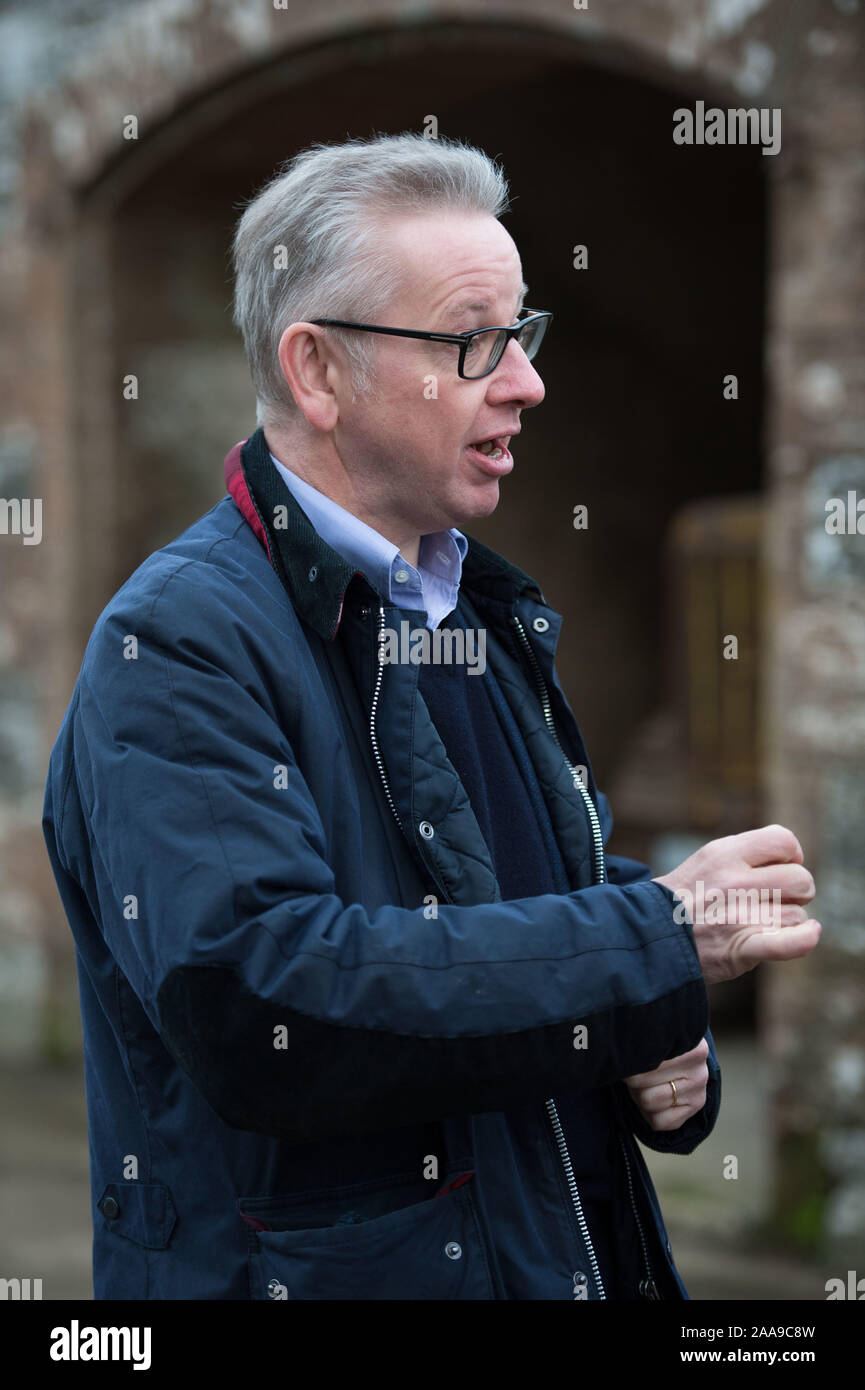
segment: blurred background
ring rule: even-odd
[[[43,1278],[43,1298],[92,1297],[87,1136],[74,950],[43,846],[40,819],[47,760],[97,614],[133,568],[223,496],[222,457],[255,427],[254,399],[231,313],[230,237],[242,204],[292,153],[314,141],[423,129],[471,141],[502,160],[514,199],[505,223],[519,245],[531,306],[555,312],[539,365],[548,395],[525,425],[497,513],[472,532],[533,575],[564,620],[558,671],[617,819],[610,847],[666,871],[706,839],[777,821],[796,831],[817,881],[823,939],[815,956],[711,989],[712,1021],[723,1073],[722,1115],[711,1138],[688,1158],[648,1154],[679,1267],[694,1298],[823,1299],[826,1279],[865,1271],[865,535],[855,532],[856,499],[865,497],[865,22],[857,0],[615,0],[580,10],[562,0],[406,4],[393,0],[138,0],[8,0],[0,5],[0,411],[0,499],[42,499],[41,543],[0,532],[0,1277]],[[674,145],[673,111],[696,104],[781,110],[782,147]],[[827,502],[853,494],[850,531],[827,533]]]

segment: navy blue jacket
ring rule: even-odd
[[[227,497],[132,575],[98,618],[51,758],[43,823],[50,858],[77,946],[90,1139],[96,1297],[144,1299],[593,1299],[603,1297],[570,1158],[580,1095],[602,1094],[615,1115],[617,1222],[638,1232],[643,1297],[686,1298],[636,1136],[654,1149],[687,1154],[712,1130],[720,1100],[720,1076],[708,1026],[707,999],[690,923],[674,921],[675,898],[642,865],[603,853],[613,817],[589,770],[585,793],[572,773],[590,761],[553,666],[561,622],[531,578],[471,537],[460,586],[461,608],[487,635],[486,656],[525,740],[569,878],[570,892],[504,901],[477,820],[418,690],[418,665],[378,662],[378,630],[426,617],[383,601],[361,573],[321,540],[273,467],[261,429],[226,457]],[[692,1049],[705,1034],[711,1043],[706,1106],[676,1131],[655,1133],[642,1118],[621,1079]]]

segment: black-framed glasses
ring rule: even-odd
[[[462,379],[479,379],[493,372],[498,365],[510,340],[515,338],[530,361],[536,356],[552,316],[551,312],[526,309],[524,318],[510,326],[493,326],[457,334],[403,329],[345,321],[331,318],[321,318],[309,321],[319,326],[330,326],[438,342],[452,343],[459,346],[458,373]]]

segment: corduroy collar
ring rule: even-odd
[[[336,636],[347,590],[355,576],[372,597],[378,597],[364,576],[321,538],[286,485],[272,461],[263,429],[259,427],[247,440],[238,442],[225,458],[226,487],[244,517],[258,537],[300,616],[327,641]],[[465,532],[468,544],[460,586],[479,609],[504,619],[518,597],[528,589],[535,593],[542,604],[546,602],[537,581]]]

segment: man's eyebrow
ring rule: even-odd
[[[489,300],[468,300],[451,307],[445,316],[446,322],[452,322],[469,312],[490,313],[493,307]],[[528,286],[523,282],[521,286],[515,317],[521,312],[525,297],[528,292]]]
[[[486,313],[491,311],[491,305],[489,301],[465,301],[454,306],[447,313],[446,318],[448,322],[454,321],[463,315],[470,312]]]

